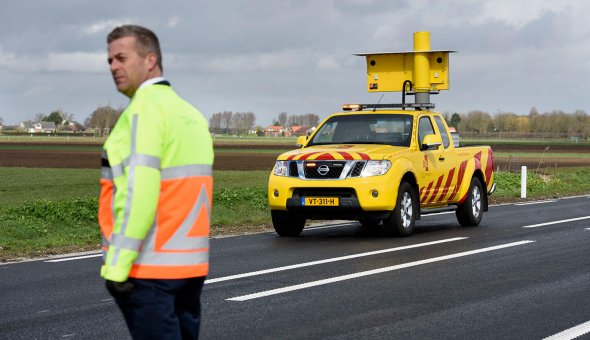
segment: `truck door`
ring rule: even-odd
[[[454,152],[450,146],[450,141],[447,132],[441,135],[439,127],[435,130],[432,117],[428,115],[424,115],[419,118],[418,129],[418,142],[421,146],[425,136],[432,134],[439,135],[443,141],[443,145],[439,146],[437,149],[420,151],[422,160],[421,173],[421,179],[419,184],[420,190],[420,200],[422,206],[433,206],[443,204],[447,201],[448,192],[451,192],[452,182],[448,175],[451,170],[454,166],[455,159]]]
[[[436,127],[441,135],[443,142],[443,146],[438,151],[440,152],[438,156],[439,167],[442,172],[439,176],[444,176],[442,179],[442,191],[440,194],[438,199],[433,200],[433,203],[445,203],[450,201],[450,196],[457,184],[455,180],[457,176],[456,170],[457,158],[456,151],[454,148],[452,140],[446,128],[445,124],[440,116],[435,116]]]

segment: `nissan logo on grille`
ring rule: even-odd
[[[317,171],[320,175],[325,176],[329,171],[330,170],[328,166],[326,165],[320,165],[322,166],[318,167]]]

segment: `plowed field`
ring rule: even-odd
[[[0,167],[70,168],[100,168],[100,161],[101,153],[97,145],[85,145],[89,147],[96,147],[96,150],[67,150],[68,145],[49,144],[45,145],[36,144],[12,143],[11,147],[18,147],[18,149],[4,149],[0,147]],[[515,168],[526,165],[532,168],[586,166],[590,166],[590,157],[582,157],[576,156],[568,157],[567,154],[590,154],[590,146],[551,146],[549,152],[563,154],[559,157],[549,157],[543,156],[544,146],[527,146],[500,145],[492,147],[495,152],[512,153],[516,156],[506,157],[496,157],[496,167],[502,169]],[[284,150],[290,148],[283,145],[264,145],[227,144],[220,146],[216,146],[216,152],[214,170],[271,170],[278,155]],[[517,156],[518,152],[527,153],[526,157]],[[538,155],[531,156],[530,153],[538,153]],[[39,148],[47,145],[46,149]]]

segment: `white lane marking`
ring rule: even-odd
[[[39,314],[43,313],[47,313],[51,311],[49,310],[43,310],[36,312]]]
[[[467,237],[458,237],[456,238],[446,239],[400,247],[384,249],[380,250],[356,254],[308,262],[263,270],[233,275],[211,279],[205,281],[205,284],[208,284],[254,276],[300,268],[305,267],[328,263],[352,259],[362,257],[375,255],[415,248],[422,247],[444,243],[467,239]]]
[[[75,336],[76,334],[77,333],[74,333],[70,334],[62,335],[62,338],[66,338]]]
[[[397,270],[426,264],[452,259],[491,251],[518,246],[534,242],[536,242],[531,240],[522,241],[484,248],[448,255],[402,264],[366,271],[340,276],[311,282],[260,292],[231,298],[225,299],[229,301],[245,301],[293,291],[343,281]]]
[[[590,333],[590,321],[581,324],[573,327],[556,334],[549,337],[544,338],[544,340],[565,340],[574,339],[583,335]]]
[[[102,254],[94,254],[90,255],[80,256],[74,257],[64,258],[49,260],[43,261],[45,262],[49,262],[51,263],[56,262],[60,262],[76,260],[89,258],[98,257],[102,256]]]
[[[533,228],[550,225],[557,224],[565,223],[570,222],[588,219],[590,219],[590,216],[585,216],[583,217],[573,218],[571,219],[561,220],[550,222],[543,223],[525,226],[522,227],[524,228]]]
[[[520,203],[516,203],[513,205],[517,206],[521,206],[532,205],[539,204],[552,203],[558,201],[554,199],[552,200],[535,201]]]

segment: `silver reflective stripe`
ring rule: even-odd
[[[101,170],[101,178],[107,180],[113,180],[113,174],[111,168],[107,167],[102,167]]]
[[[101,233],[101,245],[107,247],[110,245],[110,244],[107,238]]]
[[[167,168],[162,169],[162,180],[188,177],[199,176],[212,176],[212,166],[208,164],[194,164],[192,165],[186,165]]]
[[[139,154],[132,151],[132,153],[129,157],[122,161],[122,163],[114,165],[111,165],[112,173],[113,178],[120,176],[124,174],[124,167],[128,166],[132,167],[137,166],[144,166],[160,170],[160,158],[151,155],[145,154]]]
[[[179,227],[168,241],[162,248],[164,250],[193,250],[208,247],[208,237],[191,237],[187,236],[190,232],[193,226],[197,220],[200,212],[203,207],[206,209],[208,217],[210,214],[210,207],[207,193],[204,183],[202,186],[197,200],[193,207]],[[206,243],[203,247],[204,241],[206,241]]]
[[[135,166],[130,166],[128,178],[128,184],[126,201],[125,203],[123,220],[119,232],[120,235],[125,235],[128,223],[131,207],[133,196],[133,186],[135,174]],[[136,150],[137,126],[138,114],[134,114],[132,119],[131,138],[131,155],[135,154]],[[120,251],[120,248],[115,248],[114,256],[113,256],[111,264],[112,266],[116,266],[117,264]]]
[[[111,244],[116,247],[128,250],[137,251],[138,251],[141,246],[143,240],[125,236],[120,234],[112,234],[110,241]]]
[[[154,253],[152,250],[147,252],[142,252],[133,264],[146,265],[159,265],[182,266],[186,266],[204,264],[208,263],[208,251],[196,252],[170,253],[160,253],[162,252]]]
[[[135,152],[131,154],[130,159],[130,166],[144,166],[153,168],[159,170],[160,168],[160,158],[153,156],[145,154],[139,154]]]
[[[120,176],[124,174],[124,165],[122,164],[118,164],[116,165],[111,165],[111,170],[113,178],[119,177]]]

